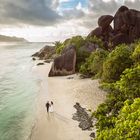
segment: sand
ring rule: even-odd
[[[54,77],[48,78],[47,75],[51,66],[51,64],[47,64],[42,66],[36,67],[36,72],[39,76],[41,79],[40,84],[41,86],[40,91],[37,98],[37,104],[36,110],[37,112],[35,125],[32,132],[31,139],[32,140],[90,140],[89,133],[90,135],[91,131],[82,131],[78,126],[78,122],[72,120],[72,114],[76,111],[73,106],[76,102],[80,103],[82,107],[85,107],[89,109],[95,110],[99,104],[103,102],[105,99],[105,93],[98,88],[99,85],[98,80],[84,79],[80,79],[78,75],[74,75],[61,77]],[[54,103],[54,113],[47,113],[45,105],[48,99],[50,101],[52,100]],[[68,77],[73,77],[73,79],[68,79]]]

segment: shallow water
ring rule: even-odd
[[[31,132],[31,130],[35,117],[34,117],[36,101],[36,97],[38,93],[39,87],[39,79],[36,75],[32,70],[33,65],[34,67],[34,63],[32,60],[30,56],[45,45],[44,43],[24,43],[20,44],[0,44],[0,140],[27,140]]]

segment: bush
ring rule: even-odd
[[[103,67],[103,62],[107,56],[108,54],[108,52],[102,49],[98,49],[90,55],[87,59],[85,63],[82,65],[81,64],[80,71],[82,74],[94,76],[99,77],[102,75]]]
[[[106,60],[103,65],[103,69],[102,80],[105,82],[114,82],[120,79],[120,76],[123,71],[127,68],[129,68],[132,64],[132,59],[130,57],[132,51],[127,45],[123,44],[118,46],[117,46],[108,56]]]
[[[53,44],[55,45],[55,50],[56,54],[60,54],[63,48],[63,43],[59,42],[61,41],[57,41]]]
[[[129,103],[132,103],[135,99],[136,98],[140,98],[140,65],[137,66],[132,68],[130,68],[125,70],[122,74],[120,80],[114,83],[103,84],[103,86],[101,87],[108,89],[106,90],[110,92],[107,95],[105,103],[101,104],[95,112],[93,113],[95,117],[96,117],[98,121],[97,121],[96,125],[98,129],[98,134],[96,140],[100,140],[104,138],[105,138],[108,140],[115,138],[112,136],[115,134],[110,134],[108,133],[112,133],[119,128],[120,129],[126,129],[122,127],[124,126],[119,126],[122,128],[116,127],[116,122],[115,118],[117,119],[119,114],[119,116],[121,116],[120,111],[125,104],[124,102],[129,99]],[[121,136],[122,138],[122,140],[126,138]],[[110,135],[110,137],[107,137],[107,135]],[[118,139],[119,140],[120,137],[117,137]],[[140,111],[140,108],[139,109]]]
[[[136,47],[134,51],[131,56],[131,57],[135,63],[136,64],[140,64],[140,40],[137,44],[136,42]]]
[[[137,65],[139,66],[133,68],[127,69],[124,71],[119,82],[118,80],[115,85],[115,90],[119,90],[119,91],[125,95],[122,95],[126,97],[125,98],[129,99],[133,99],[139,97],[140,97],[140,65]]]
[[[134,140],[139,140],[140,138],[140,121],[139,123],[140,115],[140,98],[136,98],[133,103],[132,105],[128,99],[124,104],[124,106],[120,112],[118,116],[119,117],[113,118],[113,122],[115,123],[114,127],[107,128],[103,130],[102,131],[97,133],[97,136],[95,140],[129,140],[127,139]]]
[[[85,41],[88,42],[95,44],[98,44],[99,48],[105,49],[107,48],[104,48],[103,41],[99,38],[98,38],[95,36],[92,37],[87,37]]]
[[[58,42],[55,42],[56,49],[56,53],[58,54],[62,54],[62,52],[64,49],[66,47],[70,45],[74,45],[76,48],[77,58],[76,65],[76,69],[79,73],[79,70],[82,64],[85,63],[86,59],[87,58],[88,58],[91,53],[92,52],[89,52],[79,49],[85,45],[85,44],[90,42],[91,43],[98,44],[99,48],[103,48],[103,41],[102,43],[101,39],[99,39],[96,37],[87,37],[86,39],[81,36],[75,36],[71,38],[66,40],[62,43]]]

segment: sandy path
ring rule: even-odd
[[[32,136],[32,140],[90,140],[89,136],[90,132],[91,131],[83,131],[78,127],[78,123],[76,121],[72,120],[72,115],[75,111],[76,110],[72,107],[76,102],[80,102],[81,105],[85,107],[93,109],[93,110],[97,108],[97,107],[105,98],[105,93],[102,91],[98,89],[98,81],[96,80],[84,79],[80,79],[75,75],[73,75],[75,79],[67,79],[67,77],[58,77],[48,78],[47,75],[49,68],[50,70],[50,65],[44,65],[46,66],[41,66],[37,68],[37,72],[40,76],[42,80],[40,92],[38,97],[37,116],[36,124],[33,130]],[[45,105],[47,100],[52,100],[54,103],[54,113],[49,113],[49,115],[46,111]]]

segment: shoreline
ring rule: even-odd
[[[105,98],[105,92],[101,90],[97,87],[99,85],[98,80],[84,79],[79,79],[79,76],[75,74],[74,75],[59,77],[48,77],[47,75],[50,69],[51,65],[51,64],[52,63],[40,66],[39,65],[36,69],[41,79],[40,87],[40,91],[38,96],[37,103],[38,104],[36,108],[37,112],[35,123],[35,125],[32,130],[31,135],[31,140],[66,140],[64,139],[71,140],[88,140],[90,135],[91,131],[82,131],[78,126],[78,122],[73,120],[72,121],[72,116],[76,111],[73,106],[76,102],[78,102],[84,107],[90,109],[95,110],[99,104],[103,102]],[[47,114],[45,106],[45,104],[47,100],[51,101],[51,99],[54,103],[54,113]],[[72,77],[72,79],[68,79],[68,77]]]

